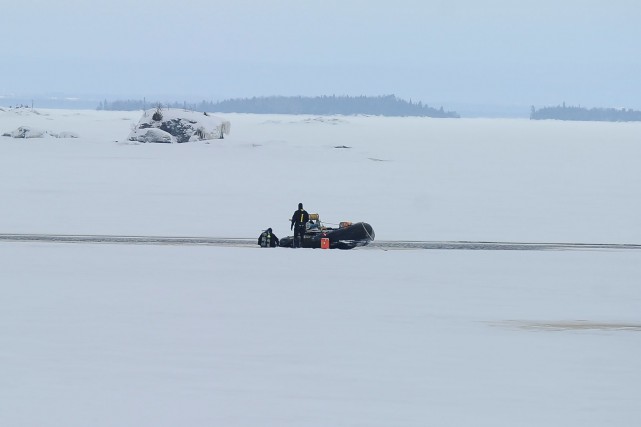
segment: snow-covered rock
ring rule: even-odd
[[[58,138],[79,138],[79,136],[77,133],[68,131],[62,131],[57,134],[53,135],[55,134],[49,133],[53,136],[55,136]]]
[[[129,140],[134,140],[139,142],[148,143],[156,142],[157,143],[172,143],[176,142],[176,138],[169,133],[162,130],[158,128],[148,128],[144,129],[139,129],[133,132],[130,136]]]
[[[158,117],[157,111],[153,109],[144,112],[143,116],[129,135],[128,140],[142,142],[173,143],[181,143],[193,141],[217,139],[223,139],[224,135],[230,133],[230,122],[205,113],[176,109],[165,109],[160,111],[161,117]]]
[[[40,138],[44,137],[48,135],[47,131],[26,126],[20,126],[15,130],[11,132],[3,134],[3,136],[7,136],[15,138]]]
[[[63,138],[79,138],[78,134],[74,132],[67,131],[57,132],[59,133],[39,129],[28,126],[20,126],[15,130],[11,132],[4,133],[2,136],[25,139],[28,138],[42,138],[46,137]]]

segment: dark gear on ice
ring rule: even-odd
[[[318,214],[310,214],[310,224],[315,221],[317,226],[310,226],[305,233],[302,243],[302,248],[347,249],[351,249],[362,246],[365,246],[374,241],[375,235],[373,228],[370,224],[363,222],[353,223],[349,221],[341,221],[338,228],[328,227],[321,223]],[[287,236],[280,239],[280,247],[294,247],[294,236]]]
[[[265,248],[268,247],[275,247],[279,246],[279,240],[275,234],[273,234],[272,230],[273,229],[269,228],[262,232],[258,239],[258,245]]]
[[[306,225],[309,220],[309,215],[307,211],[303,209],[303,204],[299,202],[298,206],[298,210],[295,211],[292,217],[290,229],[294,229],[294,240],[293,247],[302,247],[302,244],[306,230]]]

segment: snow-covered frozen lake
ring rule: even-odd
[[[508,251],[420,250],[364,250],[340,251],[176,246],[0,242],[0,426],[293,426],[637,426],[641,424],[641,286],[641,250]],[[16,139],[0,136],[0,233],[101,234],[109,235],[255,237],[270,225],[278,236],[288,235],[288,219],[299,201],[327,222],[368,221],[379,239],[605,243],[640,243],[641,124],[543,122],[515,120],[219,115],[232,123],[227,139],[187,144],[135,144],[124,140],[141,113],[26,109],[0,112],[0,135],[22,126],[78,134],[78,139]]]

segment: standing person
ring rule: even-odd
[[[258,239],[258,244],[262,247],[275,247],[279,245],[279,240],[275,234],[273,234],[272,230],[273,229],[269,228],[262,232]]]
[[[293,247],[303,247],[303,241],[306,229],[306,225],[309,220],[309,215],[306,210],[303,209],[303,204],[299,202],[298,206],[298,210],[295,211],[292,217],[290,229],[294,229],[294,240]]]

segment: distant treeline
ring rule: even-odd
[[[445,111],[442,106],[438,109],[425,105],[421,102],[416,103],[400,99],[393,95],[389,95],[373,97],[365,96],[333,96],[305,97],[300,96],[294,97],[276,96],[230,99],[222,101],[212,102],[203,101],[196,104],[184,103],[161,103],[163,107],[176,108],[183,108],[196,111],[231,113],[282,114],[344,115],[416,116],[442,118],[457,118],[461,117],[455,112]],[[128,111],[151,108],[159,104],[158,102],[150,103],[143,100],[122,100],[110,102],[106,100],[99,103],[98,110],[115,110]]]
[[[147,102],[143,100],[118,100],[110,102],[106,100],[100,102],[96,110],[122,111],[126,111],[145,110],[153,107],[159,104],[159,102],[151,103]]]
[[[595,108],[588,109],[578,106],[566,106],[564,102],[563,105],[554,107],[546,107],[536,110],[534,106],[531,107],[530,119],[535,120],[541,120],[550,119],[574,121],[609,121],[616,122],[641,121],[641,111],[631,110],[633,109]]]

